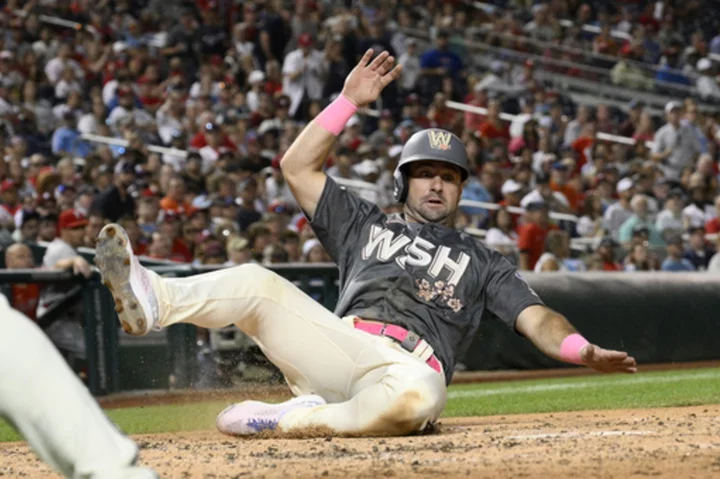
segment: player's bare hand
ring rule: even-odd
[[[630,356],[625,352],[605,349],[593,344],[589,344],[581,350],[581,358],[585,365],[598,371],[608,373],[617,372],[634,373],[637,371],[636,362],[634,358]]]
[[[73,262],[72,266],[74,274],[78,275],[82,275],[87,278],[91,276],[92,272],[91,268],[88,262],[84,258],[80,257],[76,257]]]
[[[363,107],[375,101],[386,86],[399,77],[402,69],[401,65],[395,65],[395,59],[385,50],[372,60],[373,50],[369,49],[365,53],[359,62],[346,78],[342,92],[344,95],[358,107]]]

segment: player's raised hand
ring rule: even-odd
[[[373,49],[368,49],[359,62],[350,73],[345,81],[342,94],[359,107],[363,107],[375,101],[385,87],[400,76],[402,67],[399,64],[394,66],[395,60],[387,51],[383,51],[376,58],[372,59],[373,53]]]
[[[581,350],[581,358],[585,365],[598,371],[607,373],[616,372],[620,372],[633,373],[637,371],[635,359],[625,352],[605,349],[590,343]]]

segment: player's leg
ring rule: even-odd
[[[306,407],[287,408],[288,403],[273,405],[252,401],[247,401],[230,406],[218,416],[217,425],[220,431],[230,435],[249,435],[263,429],[278,429],[285,432],[326,427],[339,434],[385,435],[405,435],[423,430],[427,424],[437,419],[445,407],[446,391],[444,376],[403,350],[388,338],[370,337],[375,343],[358,362],[360,375],[353,377],[348,400],[310,408]],[[370,368],[362,368],[369,364],[377,365]]]
[[[108,419],[82,383],[72,372],[56,349],[41,330],[30,320],[10,307],[4,296],[0,295],[0,316],[4,330],[0,337],[0,415],[13,424],[43,460],[68,477],[139,478],[157,477],[151,470],[133,466],[139,451],[134,442],[122,434]]]
[[[381,415],[407,392],[412,391],[433,407],[419,407],[414,410],[425,422],[434,418],[427,411],[435,411],[436,404],[444,404],[444,383],[433,370],[412,356],[388,346],[389,339],[382,339],[357,330],[341,320],[290,282],[265,268],[251,264],[184,278],[163,278],[139,265],[128,246],[128,240],[123,230],[118,225],[107,225],[100,234],[96,261],[118,305],[120,319],[131,332],[143,332],[155,325],[164,327],[183,322],[207,328],[220,328],[234,323],[256,343],[285,376],[295,395],[318,394],[331,403],[351,401],[342,408],[336,405],[328,406],[323,414],[313,415],[312,425],[323,426],[349,433],[361,433],[367,419],[348,424],[347,416],[367,412],[369,418]],[[361,391],[385,380],[385,392],[378,390],[379,399],[373,401],[367,395],[354,399]],[[409,372],[410,368],[398,366],[409,362],[420,367],[421,375]],[[404,373],[407,381],[395,380],[396,373],[399,379]],[[376,406],[366,407],[361,403],[372,403]]]

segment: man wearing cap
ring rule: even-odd
[[[720,99],[720,87],[713,76],[714,70],[712,61],[708,58],[701,58],[696,65],[696,70],[698,74],[696,81],[696,86],[701,97],[705,100],[716,100]]]
[[[607,207],[604,214],[604,228],[611,237],[615,238],[620,228],[632,215],[632,210],[630,206],[630,201],[633,195],[633,181],[629,178],[623,178],[617,184],[616,189],[618,196],[618,200]]]
[[[523,197],[520,203],[521,207],[526,208],[529,204],[537,202],[545,202],[551,211],[567,211],[569,207],[568,199],[559,191],[553,191],[550,186],[550,177],[546,175],[538,175],[536,178],[536,185],[535,189],[531,191]]]
[[[655,132],[651,158],[661,166],[667,178],[678,179],[683,168],[694,164],[696,158],[702,151],[702,145],[696,133],[690,125],[681,122],[683,107],[680,102],[670,101],[664,107],[667,123]]]
[[[702,226],[688,227],[689,241],[688,247],[685,251],[683,257],[691,262],[697,271],[703,271],[707,270],[711,258],[716,252],[714,248],[705,240],[706,229]]]
[[[684,196],[681,189],[674,189],[669,192],[664,204],[664,208],[658,215],[655,224],[656,228],[663,238],[667,240],[671,237],[682,234],[684,227],[682,215],[682,211],[684,206]]]
[[[439,80],[448,75],[456,81],[463,70],[464,66],[461,58],[449,49],[449,32],[445,30],[439,30],[436,36],[435,43],[435,48],[429,50],[422,54],[420,58],[421,74],[426,76],[431,80],[430,91],[434,91],[431,87],[436,86],[438,90],[441,84]]]
[[[80,140],[80,133],[77,129],[77,120],[76,115],[69,111],[63,114],[63,122],[61,126],[54,131],[51,141],[51,147],[52,153],[58,156],[70,155],[85,158],[91,153],[92,148],[87,142]]]
[[[520,207],[520,202],[522,197],[523,185],[511,178],[504,182],[501,188],[501,192],[503,199],[497,204],[499,204],[505,207]],[[522,215],[519,213],[515,213],[509,212],[512,219],[512,226],[515,231],[518,225],[518,221]]]
[[[526,222],[519,227],[518,247],[520,252],[518,269],[525,271],[532,271],[543,252],[545,248],[545,243],[547,236],[550,231],[557,230],[557,226],[550,223],[548,204],[542,201],[536,201],[527,205],[526,210]]]
[[[325,62],[323,54],[314,48],[312,36],[308,33],[302,33],[298,38],[298,48],[290,52],[285,56],[282,70],[284,79],[283,84],[283,93],[291,98],[290,115],[294,117],[303,117],[306,113],[300,105],[313,100],[320,100],[322,96],[323,82],[325,72]]]
[[[128,189],[134,182],[136,178],[136,167],[129,154],[121,156],[115,168],[115,174],[113,180],[113,185],[94,197],[89,210],[90,214],[97,214],[109,221],[117,221],[120,217],[128,215],[135,216],[135,201],[132,196],[128,193]]]
[[[614,249],[618,244],[610,237],[605,237],[600,242],[596,251],[602,263],[602,270],[610,272],[619,271],[623,271],[622,265],[616,261]]]
[[[90,265],[78,253],[76,249],[83,245],[87,219],[72,209],[67,209],[60,214],[57,224],[58,235],[48,246],[43,257],[42,267],[52,269],[68,261],[72,262],[74,273],[89,277],[91,273]],[[61,350],[70,364],[78,368],[85,358],[85,347],[84,334],[81,327],[83,306],[81,300],[67,309],[59,319],[51,324],[47,330],[48,336]],[[38,317],[42,317],[45,312],[64,298],[74,286],[62,283],[52,283],[43,288],[37,312]]]
[[[649,214],[648,205],[648,200],[646,196],[638,194],[634,196],[630,202],[630,206],[633,213],[622,225],[618,231],[618,240],[621,244],[626,245],[630,243],[632,236],[633,229],[640,226],[648,229],[650,246],[655,247],[664,246],[665,242],[656,228]]]
[[[692,262],[683,257],[684,248],[682,236],[675,236],[668,240],[666,249],[667,255],[663,261],[661,267],[661,271],[674,272],[688,272],[695,271],[696,269]]]
[[[398,60],[398,64],[402,66],[402,70],[399,85],[401,90],[407,93],[414,91],[416,89],[418,80],[421,74],[421,67],[417,49],[417,41],[413,38],[408,37],[405,43],[406,51],[401,54]]]

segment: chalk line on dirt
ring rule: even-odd
[[[546,439],[588,437],[626,436],[635,435],[651,435],[657,433],[654,431],[626,431],[612,430],[610,431],[573,432],[559,433],[520,434],[518,435],[508,436],[507,439],[523,440],[530,439]]]
[[[598,381],[589,381],[575,382],[563,384],[539,384],[520,386],[512,386],[504,387],[454,391],[448,391],[448,399],[481,397],[512,393],[516,394],[540,392],[569,390],[591,388],[599,388],[607,386],[615,386],[632,385],[650,383],[670,383],[702,379],[720,379],[720,369],[715,371],[710,371],[667,377],[644,376],[624,377],[621,379],[614,379]]]

